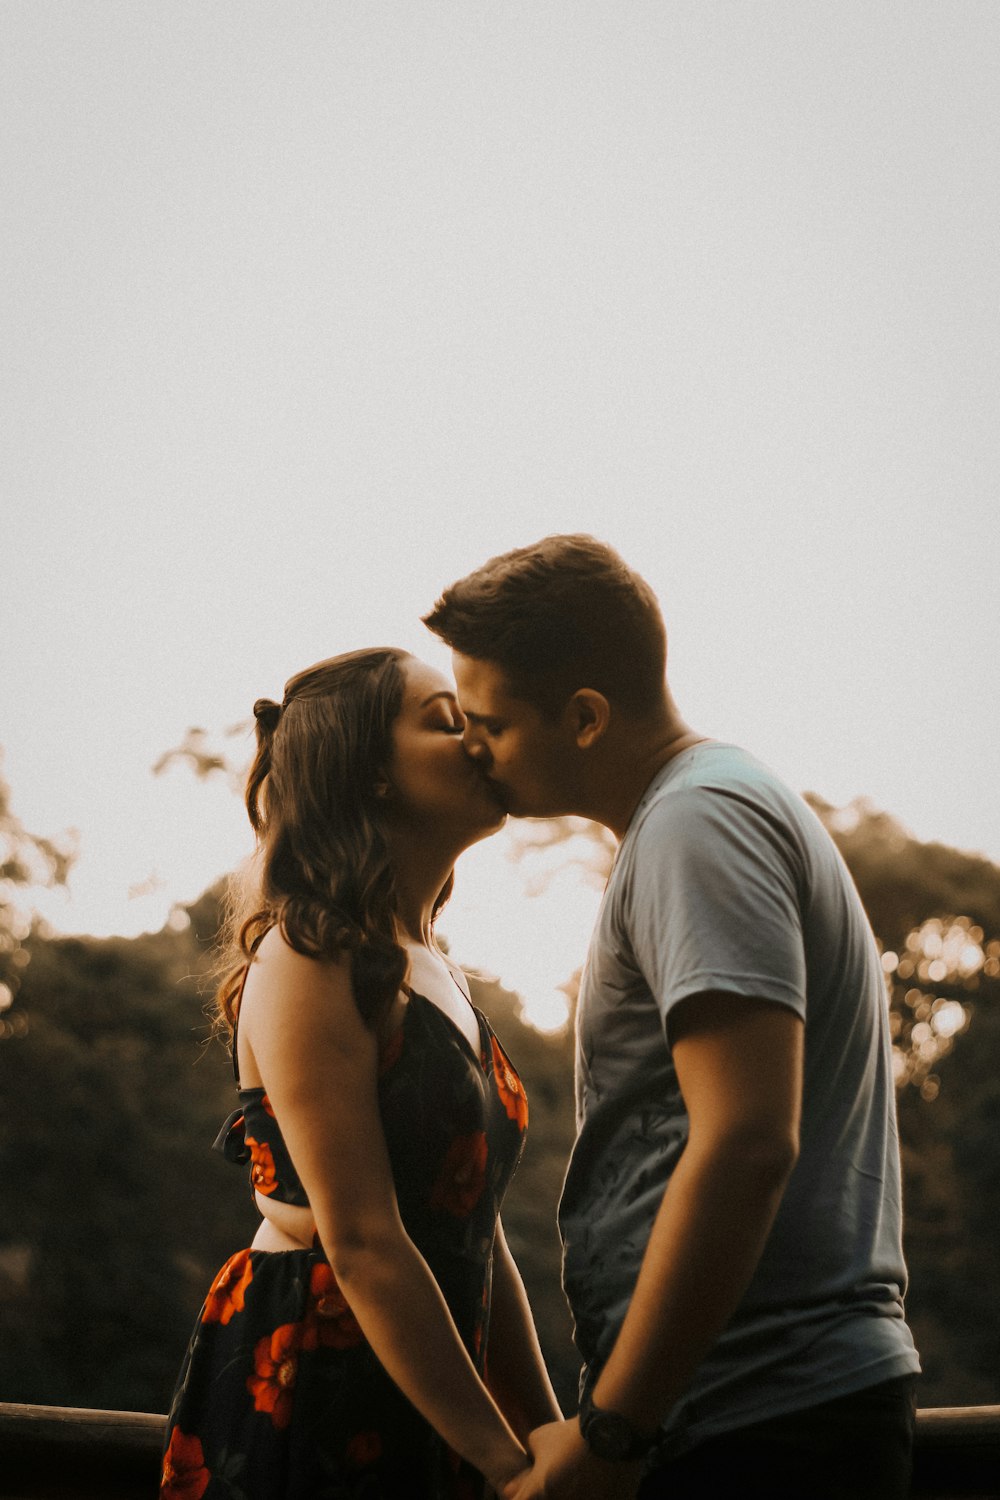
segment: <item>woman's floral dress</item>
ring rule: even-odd
[[[385,1372],[350,1310],[317,1239],[311,1249],[271,1252],[242,1249],[225,1264],[212,1283],[191,1339],[171,1408],[159,1500],[467,1500],[483,1494],[482,1477],[452,1452]],[[451,1020],[430,1001],[413,992],[401,1027],[382,1051],[379,1087],[380,1110],[403,1223],[440,1285],[462,1340],[480,1373],[484,1371],[489,1317],[493,1236],[501,1200],[521,1154],[528,1105],[519,1078],[481,1012],[479,1056]],[[289,1203],[307,1204],[264,1090],[246,1089],[215,1144],[230,1160],[250,1164],[251,1185],[259,1192]]]

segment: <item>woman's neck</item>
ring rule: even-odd
[[[454,852],[435,851],[425,846],[419,850],[396,849],[393,853],[393,863],[397,904],[397,918],[401,941],[427,947],[432,946],[432,931],[434,910],[439,894],[451,875],[455,860]]]

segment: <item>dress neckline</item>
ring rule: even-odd
[[[476,1019],[479,1034],[480,1050],[477,1054],[462,1027],[445,1011],[430,998],[406,984],[401,986],[409,1001],[418,1000],[431,1009],[459,1039],[464,1049],[482,1070],[486,1072],[487,1044],[490,1030],[483,1014],[464,993],[455,981],[456,985]],[[401,1027],[406,1024],[404,1018]]]

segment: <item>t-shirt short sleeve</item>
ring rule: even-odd
[[[631,844],[629,868],[621,887],[621,915],[631,951],[666,1024],[670,1011],[681,1000],[710,990],[781,1003],[805,1017],[806,973],[802,928],[800,859],[779,819],[749,798],[718,788],[695,785],[672,789],[649,806]]]

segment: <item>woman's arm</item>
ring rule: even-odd
[[[241,1039],[250,1049],[310,1203],[324,1252],[362,1331],[390,1376],[447,1443],[482,1472],[498,1491],[526,1466],[526,1453],[475,1371],[434,1277],[401,1223],[378,1107],[377,1090],[378,1044],[355,1006],[347,964],[320,962],[295,953],[276,934],[262,946],[245,988],[241,1012]]]
[[[562,1414],[548,1375],[523,1282],[506,1240],[502,1225],[498,1219],[494,1246],[492,1294],[486,1360],[486,1384],[521,1441],[526,1443],[532,1429],[561,1418]]]

